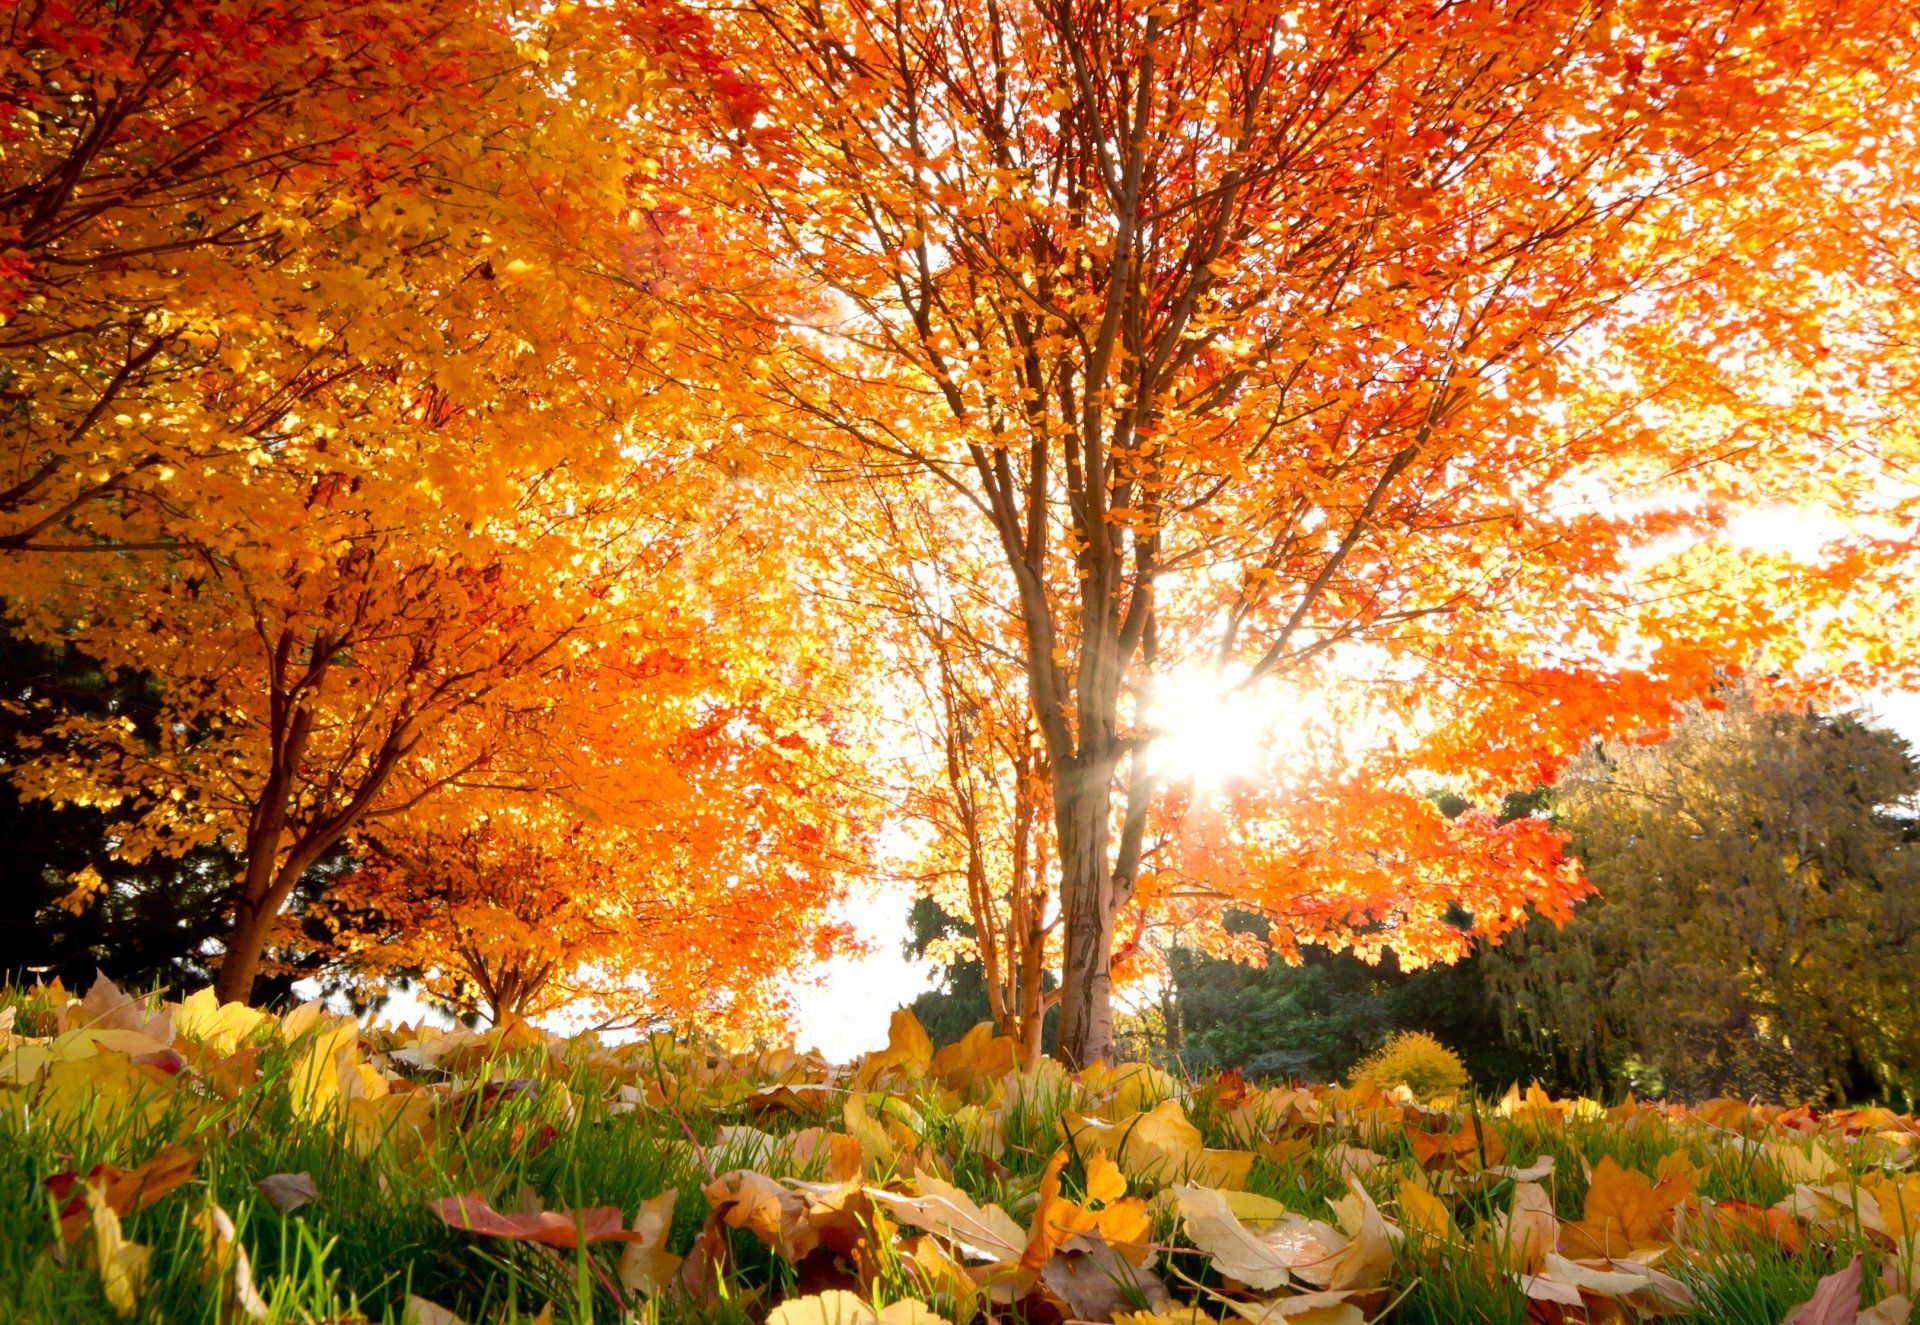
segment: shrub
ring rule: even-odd
[[[1457,1091],[1467,1082],[1468,1074],[1459,1056],[1426,1032],[1405,1032],[1395,1036],[1382,1048],[1356,1065],[1354,1075],[1355,1084],[1368,1083],[1388,1090],[1403,1084],[1415,1096],[1423,1099]]]

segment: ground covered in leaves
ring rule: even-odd
[[[987,1027],[937,1053],[908,1014],[896,1015],[890,1046],[848,1067],[785,1051],[733,1054],[665,1036],[616,1046],[513,1026],[486,1033],[362,1029],[310,1005],[278,1019],[197,995],[176,1005],[129,1000],[104,982],[79,1001],[46,989],[1,995],[0,1298],[16,1321],[710,1322],[714,1325],[962,1325],[966,1322],[1342,1325],[1372,1322],[1680,1320],[1812,1325],[1907,1322],[1920,1280],[1920,1124],[1879,1109],[1823,1113],[1716,1100],[1690,1108],[1552,1100],[1537,1091],[1424,1102],[1370,1088],[1252,1088],[1233,1076],[1184,1082],[1139,1064],[1069,1075],[1050,1062],[1026,1072]]]

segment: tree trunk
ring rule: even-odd
[[[275,917],[274,910],[243,900],[236,909],[234,925],[215,977],[214,990],[219,1003],[250,1003],[267,936]]]
[[[266,943],[281,910],[303,874],[338,838],[298,838],[283,858],[279,847],[285,835],[283,817],[269,814],[260,820],[272,829],[250,842],[233,928],[215,978],[214,989],[218,1001],[250,1004]]]
[[[1112,1058],[1111,978],[1110,974],[1113,916],[1110,904],[1108,790],[1104,777],[1070,767],[1056,785],[1064,945],[1062,1015],[1056,1056],[1075,1071]]]

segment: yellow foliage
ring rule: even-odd
[[[1406,1032],[1396,1036],[1381,1049],[1358,1064],[1353,1072],[1356,1085],[1371,1085],[1386,1089],[1404,1085],[1415,1096],[1423,1099],[1456,1091],[1466,1084],[1468,1078],[1462,1059],[1432,1036],[1423,1032]]]

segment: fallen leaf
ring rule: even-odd
[[[1067,1305],[1074,1320],[1107,1323],[1117,1311],[1144,1308],[1154,1312],[1173,1302],[1164,1282],[1152,1271],[1138,1267],[1095,1233],[1076,1237],[1072,1245],[1060,1249],[1046,1263],[1041,1277],[1049,1292]]]
[[[1575,1258],[1617,1257],[1666,1244],[1674,1207],[1691,1192],[1689,1187],[1679,1182],[1656,1183],[1641,1174],[1624,1169],[1609,1156],[1603,1157],[1593,1171],[1581,1221],[1561,1226],[1559,1244],[1562,1251]]]
[[[730,1226],[749,1230],[791,1262],[798,1262],[818,1245],[817,1233],[807,1217],[807,1200],[765,1175],[750,1170],[738,1169],[721,1175],[703,1190],[712,1208],[710,1219],[723,1221]]]
[[[181,1146],[170,1145],[157,1152],[149,1161],[129,1171],[101,1163],[83,1177],[73,1173],[56,1174],[46,1180],[46,1188],[54,1198],[65,1202],[59,1217],[63,1239],[70,1244],[86,1230],[89,1218],[86,1198],[75,1189],[82,1183],[99,1194],[111,1210],[120,1217],[148,1207],[189,1180],[198,1156]]]
[[[910,1299],[898,1301],[881,1310],[876,1310],[856,1294],[845,1290],[832,1290],[818,1294],[790,1299],[775,1306],[766,1316],[766,1325],[948,1325],[947,1321],[924,1304]]]
[[[252,1277],[249,1257],[244,1246],[239,1240],[231,1217],[219,1205],[209,1205],[194,1218],[203,1236],[209,1278],[224,1281],[223,1295],[237,1312],[252,1320],[265,1320],[270,1313],[268,1305],[257,1289]]]
[[[145,999],[123,993],[102,971],[96,971],[96,978],[78,1005],[67,1009],[62,1018],[64,1030],[82,1027],[98,1030],[123,1030],[146,1036],[163,1045],[170,1044],[173,1037],[173,1013],[163,1005],[149,1011]]]
[[[1014,1038],[996,1035],[992,1022],[980,1022],[958,1040],[933,1054],[929,1073],[942,1084],[964,1096],[973,1093],[977,1087],[1005,1076],[1018,1068],[1020,1047]]]
[[[401,1325],[468,1325],[462,1318],[450,1310],[417,1295],[408,1294],[405,1301]]]
[[[623,1249],[617,1267],[617,1274],[623,1287],[642,1297],[656,1296],[671,1281],[680,1268],[681,1258],[668,1250],[666,1244],[678,1195],[678,1189],[668,1190],[642,1203],[633,1220],[631,1231],[635,1236]]]
[[[1583,1307],[1587,1305],[1581,1293],[1632,1304],[1642,1311],[1655,1314],[1691,1311],[1696,1303],[1687,1287],[1674,1277],[1637,1262],[1620,1259],[1597,1262],[1577,1262],[1552,1252],[1545,1254],[1540,1274],[1521,1276],[1522,1290],[1533,1300]]]
[[[303,1172],[274,1174],[258,1180],[254,1185],[267,1202],[278,1214],[285,1215],[303,1206],[320,1200],[318,1188],[309,1174]]]
[[[1913,1312],[1913,1304],[1905,1295],[1895,1294],[1883,1299],[1872,1308],[1860,1312],[1855,1321],[1855,1325],[1908,1325]]]
[[[1413,1178],[1402,1178],[1398,1186],[1397,1193],[1402,1228],[1434,1242],[1452,1241],[1456,1232],[1448,1206],[1443,1200]]]
[[[480,1235],[566,1248],[612,1240],[635,1241],[637,1236],[624,1230],[621,1211],[618,1206],[590,1207],[579,1211],[557,1210],[508,1215],[496,1211],[478,1193],[430,1200],[427,1204],[448,1226]]]
[[[1027,1233],[997,1205],[980,1206],[958,1188],[924,1172],[917,1177],[918,1195],[908,1196],[871,1187],[864,1189],[869,1199],[889,1211],[900,1222],[944,1238],[965,1254],[981,1261],[1020,1261],[1028,1243]]]
[[[108,1203],[103,1192],[87,1185],[84,1198],[89,1211],[93,1253],[105,1296],[118,1315],[129,1316],[137,1310],[143,1292],[152,1247],[130,1242],[124,1237],[118,1216]]]
[[[1215,1189],[1179,1186],[1171,1188],[1189,1241],[1212,1258],[1220,1273],[1258,1291],[1270,1291],[1286,1286],[1295,1277],[1324,1288],[1333,1276],[1339,1256],[1345,1251],[1347,1239],[1331,1226],[1290,1212],[1256,1233],[1235,1217],[1222,1192]]]
[[[1350,1325],[1365,1325],[1366,1315],[1355,1305],[1347,1300],[1348,1292],[1317,1291],[1285,1297],[1252,1302],[1226,1301],[1225,1305],[1243,1319],[1261,1325]]]
[[[1549,1194],[1537,1183],[1521,1183],[1514,1189],[1511,1208],[1489,1221],[1482,1236],[1489,1259],[1502,1270],[1524,1274],[1537,1272],[1547,1254],[1555,1249],[1559,1225]]]
[[[1184,1183],[1213,1188],[1244,1188],[1255,1157],[1253,1152],[1207,1149],[1199,1131],[1185,1116],[1177,1099],[1167,1099],[1151,1110],[1109,1122],[1072,1113],[1064,1114],[1060,1126],[1065,1139],[1083,1153],[1098,1147],[1113,1155],[1127,1177],[1141,1183]]]
[[[1863,1270],[1861,1256],[1857,1253],[1845,1268],[1820,1279],[1812,1297],[1789,1312],[1782,1325],[1855,1325],[1862,1308],[1861,1297]]]
[[[1393,1263],[1395,1246],[1403,1237],[1401,1231],[1387,1222],[1370,1194],[1357,1178],[1348,1177],[1350,1196],[1329,1201],[1350,1241],[1335,1262],[1329,1280],[1319,1286],[1333,1291],[1374,1288],[1383,1282]]]
[[[1144,1200],[1126,1199],[1127,1179],[1103,1151],[1095,1150],[1086,1160],[1086,1201],[1079,1203],[1061,1195],[1059,1176],[1070,1156],[1063,1149],[1053,1156],[1043,1176],[1022,1262],[1029,1270],[1041,1270],[1058,1247],[1076,1235],[1096,1232],[1136,1264],[1143,1263],[1152,1219]]]

